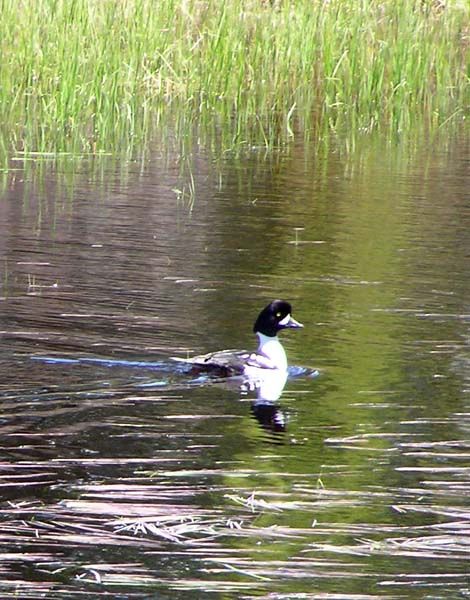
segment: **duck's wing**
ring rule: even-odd
[[[191,358],[186,358],[173,357],[173,360],[191,365],[196,371],[207,372],[223,376],[230,376],[242,374],[245,366],[250,357],[250,353],[244,350],[236,350],[231,349],[227,350],[219,351],[196,356]]]

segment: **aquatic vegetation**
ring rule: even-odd
[[[0,87],[1,147],[5,150],[98,152],[145,140],[157,132],[199,136],[201,131],[223,134],[225,147],[245,143],[275,144],[315,125],[337,131],[346,128],[371,130],[383,125],[397,132],[421,119],[435,125],[464,115],[469,86],[467,69],[469,8],[465,2],[436,3],[431,1],[386,0],[367,2],[306,0],[265,2],[250,0],[231,2],[128,0],[124,3],[105,0],[22,0],[2,0],[0,30],[2,60]]]
[[[417,578],[419,585],[429,586],[429,581],[445,590],[456,583],[464,587],[465,576],[451,571],[449,562],[468,560],[468,510],[455,504],[432,504],[433,494],[428,488],[417,504],[414,500],[419,490],[404,488],[400,506],[392,506],[402,514],[417,512],[430,521],[418,527],[409,523],[328,521],[324,516],[342,508],[348,512],[371,503],[389,502],[396,494],[368,488],[363,491],[323,490],[320,497],[314,487],[295,488],[278,498],[291,504],[295,516],[299,502],[306,514],[323,516],[322,521],[309,526],[304,520],[284,522],[278,511],[271,512],[270,501],[243,508],[227,519],[232,510],[219,505],[209,509],[195,503],[182,502],[180,485],[149,486],[143,481],[123,480],[117,485],[102,483],[81,486],[82,498],[46,504],[36,501],[2,502],[3,578],[1,586],[5,598],[18,597],[18,593],[46,592],[53,588],[65,593],[73,589],[106,591],[120,585],[141,592],[149,588],[170,590],[210,588],[214,591],[236,590],[241,585],[252,593],[261,592],[260,586],[288,590],[300,582],[310,586],[314,575],[340,582],[357,577],[374,556],[389,561],[399,558],[432,559],[441,569],[439,577],[421,573],[414,562],[399,578],[381,565],[380,581],[404,589],[411,578]],[[38,471],[16,476],[27,486],[47,485],[52,478],[51,467],[56,464],[53,460]],[[168,561],[189,561],[194,565],[189,575],[181,575],[168,568]],[[106,555],[114,549],[120,549],[119,560],[96,560],[91,551],[99,546]],[[32,578],[25,574],[25,564],[41,573],[42,578]],[[0,480],[2,491],[17,484],[4,475]],[[220,494],[222,482],[213,489],[202,486],[200,492]],[[272,497],[273,490],[265,490],[260,496]],[[154,568],[162,555],[164,567]],[[458,484],[452,483],[451,487],[458,497]],[[433,516],[440,519],[437,525],[432,522]],[[360,598],[378,598],[372,594]]]

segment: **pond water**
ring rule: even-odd
[[[267,155],[256,147],[239,156],[216,157],[198,150],[184,171],[177,157],[154,150],[135,160],[107,158],[60,159],[12,157],[0,201],[0,384],[1,598],[322,598],[373,599],[469,598],[468,563],[470,551],[470,154],[465,136],[408,147],[368,138],[347,149],[340,144],[309,146],[299,143]],[[292,376],[265,402],[236,382],[194,377],[170,358],[225,348],[254,348],[253,322],[261,307],[276,297],[287,298],[305,329],[281,333],[290,364],[319,370],[318,376]]]

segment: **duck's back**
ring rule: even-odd
[[[218,374],[222,376],[230,376],[242,374],[244,370],[246,363],[250,356],[250,353],[244,350],[229,349],[205,354],[186,359],[179,358],[175,359],[190,365],[196,370]]]

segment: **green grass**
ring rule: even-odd
[[[445,4],[430,0],[271,0],[177,0],[0,0],[0,148],[5,152],[100,152],[144,143],[150,136],[177,137],[188,134],[219,135],[225,148],[247,143],[271,146],[316,128],[338,132],[383,130],[398,134],[420,123],[432,128],[469,114],[469,80],[470,12],[466,0],[448,0]]]

